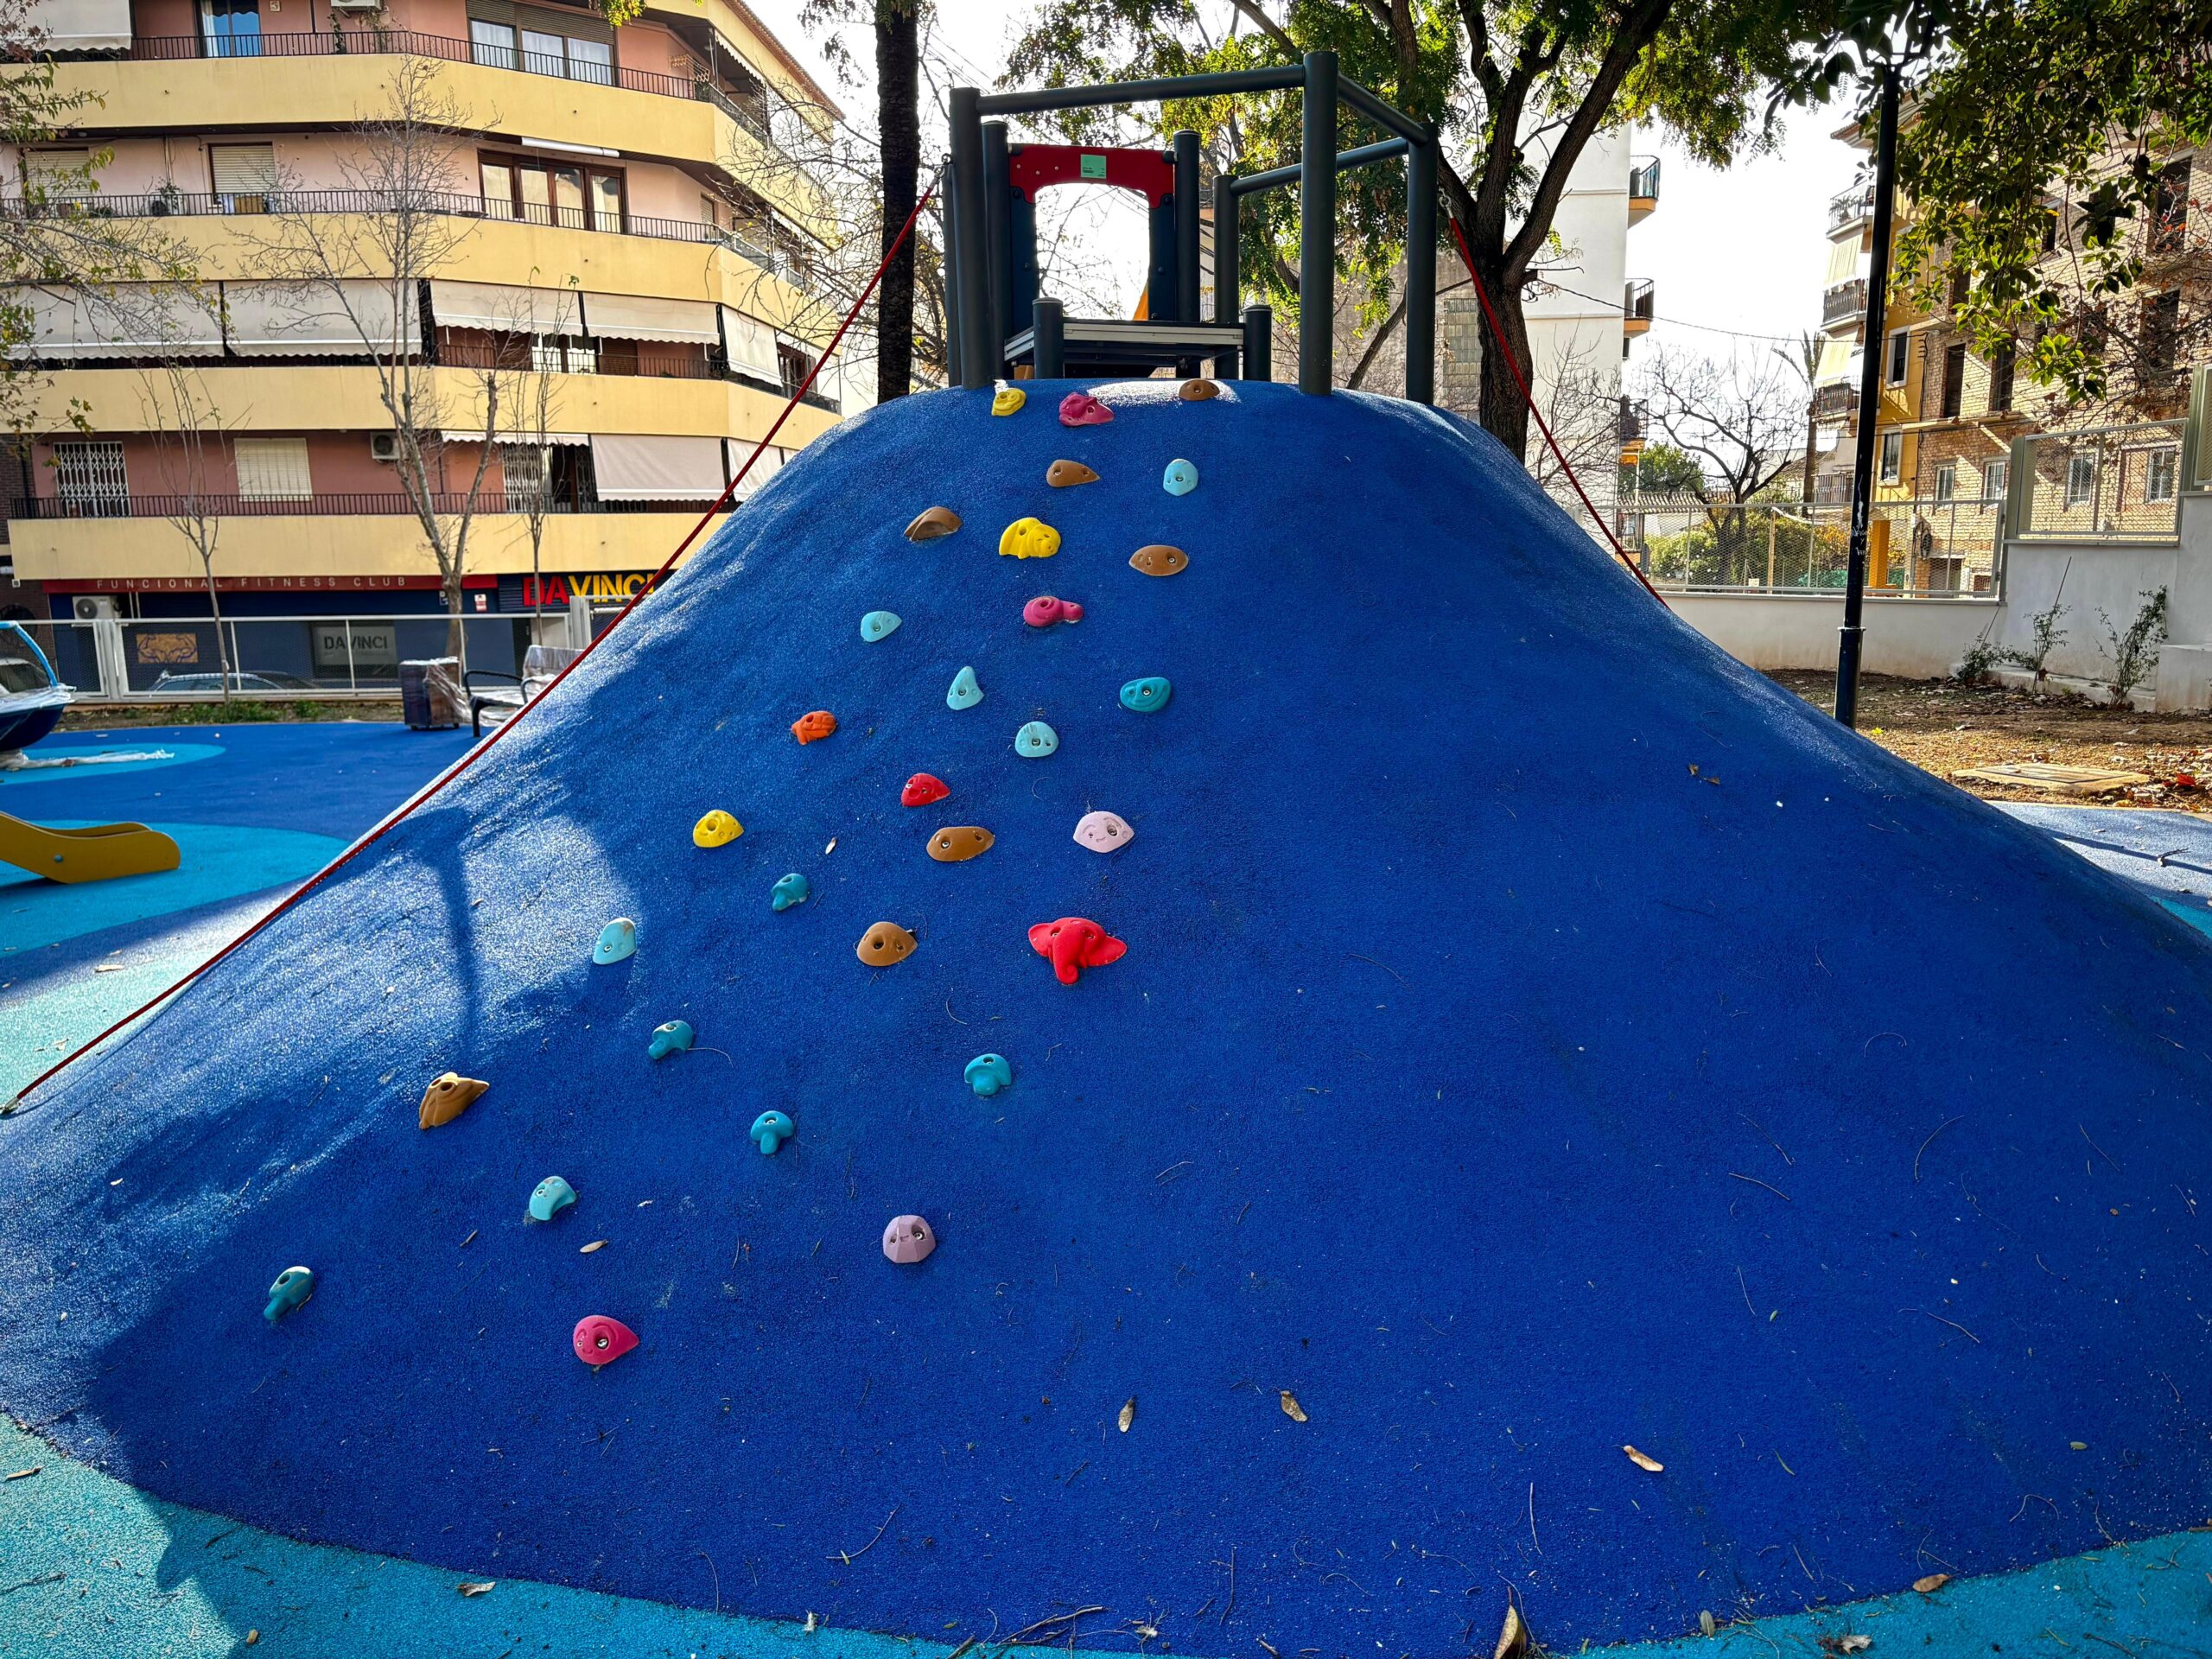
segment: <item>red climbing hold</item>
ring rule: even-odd
[[[903,786],[900,794],[901,805],[909,808],[918,807],[945,799],[951,794],[949,786],[941,779],[925,772],[912,776]]]
[[[1082,969],[1104,966],[1118,960],[1127,952],[1126,942],[1109,935],[1096,922],[1079,917],[1069,917],[1033,926],[1027,933],[1033,950],[1052,963],[1056,976],[1063,984],[1076,984]]]
[[[803,745],[828,737],[837,730],[837,723],[833,715],[825,710],[814,710],[802,716],[791,725],[791,729],[798,742]]]
[[[1032,600],[1023,607],[1023,620],[1031,628],[1044,629],[1060,622],[1078,623],[1085,613],[1080,604],[1046,594]]]
[[[638,1346],[639,1338],[620,1321],[604,1315],[588,1315],[579,1320],[572,1334],[572,1344],[578,1357],[595,1370],[612,1362]]]
[[[1058,410],[1063,426],[1072,427],[1103,424],[1111,422],[1114,417],[1111,409],[1090,393],[1071,392],[1062,401]]]

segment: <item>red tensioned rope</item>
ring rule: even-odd
[[[1456,218],[1450,218],[1452,230],[1464,264],[1498,348],[1530,413],[1571,485],[1621,563],[1664,608],[1667,601],[1654,588],[1636,561],[1628,554],[1594,505],[1535,404],[1529,385],[1507,340],[1485,288],[1477,273],[1463,232]]]
[[[468,769],[561,683],[664,579],[716,514],[723,511],[735,490],[834,355],[935,192],[925,190],[875,270],[802,384],[787,400],[779,416],[722,492],[643,588],[627,601],[607,625],[540,690],[420,792],[295,889],[220,950],[66,1056],[22,1089],[9,1105],[11,1110],[69,1065],[177,993],[230,956]]]

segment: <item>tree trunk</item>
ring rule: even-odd
[[[222,700],[226,704],[231,700],[233,670],[224,629],[217,583],[212,570],[213,551],[202,551],[203,572],[207,583],[217,645]]]
[[[918,98],[919,0],[877,0],[875,29],[879,132],[882,160],[880,245],[887,252],[905,225],[918,197],[920,143]],[[910,236],[886,267],[878,293],[877,401],[884,404],[912,390],[916,240]]]
[[[463,592],[460,572],[456,571],[442,582],[442,596],[448,613],[448,636],[445,654],[455,659],[461,671],[466,671],[465,632],[463,619]]]
[[[1815,500],[1815,475],[1818,429],[1817,420],[1808,412],[1803,465],[1802,501],[1809,506]]]
[[[1525,463],[1530,423],[1529,403],[1498,346],[1497,337],[1488,315],[1484,315],[1478,418],[1480,425],[1503,443],[1516,462]],[[1535,373],[1518,282],[1508,282],[1487,260],[1477,254],[1475,264],[1478,278],[1489,298],[1506,337],[1505,345],[1534,391]]]

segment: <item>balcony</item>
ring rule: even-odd
[[[1871,185],[1857,185],[1832,198],[1828,209],[1828,230],[1832,236],[1871,215],[1874,192]]]
[[[1656,210],[1660,192],[1661,161],[1656,156],[1633,157],[1629,177],[1629,223],[1631,226],[1640,222]]]
[[[1647,440],[1649,422],[1648,403],[1623,395],[1618,400],[1617,427],[1620,448],[1620,465],[1633,466],[1639,461]]]
[[[1862,278],[1853,278],[1848,282],[1831,287],[1825,291],[1822,302],[1821,326],[1825,329],[1844,322],[1863,319],[1866,304],[1866,282]]]
[[[1814,393],[1812,412],[1815,422],[1822,423],[1850,418],[1855,411],[1858,392],[1854,386],[1845,384],[1832,384],[1818,387]]]
[[[1624,334],[1628,337],[1638,337],[1649,332],[1654,320],[1655,287],[1651,279],[1633,279],[1625,283],[1624,303]]]

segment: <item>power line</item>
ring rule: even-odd
[[[1779,336],[1751,331],[1737,330],[1695,322],[1677,317],[1655,315],[1651,320],[1656,323],[1664,321],[1675,326],[1737,338],[1795,346],[1802,343],[1797,336]],[[1586,300],[1615,314],[1625,315],[1626,307],[1540,277],[1546,284],[1557,291]]]

